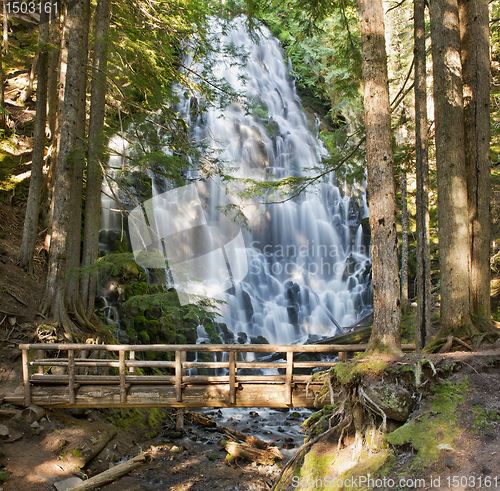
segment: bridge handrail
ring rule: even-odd
[[[75,404],[77,391],[81,383],[120,383],[120,402],[125,403],[131,384],[153,382],[174,384],[177,402],[182,402],[182,389],[188,383],[229,383],[230,403],[235,404],[237,384],[246,382],[261,383],[280,383],[285,385],[285,404],[291,404],[293,383],[307,381],[311,375],[301,375],[294,373],[294,368],[330,368],[336,365],[337,361],[294,361],[294,353],[339,353],[339,358],[346,359],[347,352],[360,352],[366,350],[367,344],[341,345],[270,345],[266,344],[184,345],[157,344],[153,345],[107,345],[75,343],[34,343],[18,345],[22,352],[23,379],[24,385],[24,404],[28,407],[31,403],[31,384],[35,382],[67,383],[69,392],[69,404]],[[287,361],[237,361],[237,354],[246,352],[259,353],[284,353]],[[228,361],[205,362],[186,361],[186,352],[197,352],[228,353]],[[175,352],[175,361],[135,360],[136,352]],[[285,370],[284,375],[238,375],[237,370],[246,368],[280,368]],[[77,374],[77,367],[101,367],[118,368],[119,375],[97,375]],[[174,375],[136,375],[133,369],[140,368],[174,368]],[[228,369],[228,375],[187,375],[186,370],[190,368]],[[86,358],[89,351],[118,352],[118,360],[114,359]],[[67,375],[44,374],[44,367],[58,367],[67,368]],[[67,358],[43,358],[46,351],[67,351]],[[403,350],[414,350],[416,345],[403,345]],[[36,351],[36,359],[30,360],[29,351]],[[38,373],[30,374],[30,367],[38,367]],[[80,357],[75,357],[75,352],[80,352]]]

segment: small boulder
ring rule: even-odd
[[[377,410],[374,404],[384,411],[388,419],[405,422],[408,418],[413,406],[411,395],[405,388],[395,384],[379,383],[363,386],[363,391],[365,395],[361,394],[360,401],[364,406],[376,412]]]
[[[9,437],[10,433],[10,431],[8,427],[2,424],[0,426],[0,437],[7,438]]]
[[[57,490],[58,491],[65,491],[82,482],[82,479],[81,479],[77,477],[71,477],[71,478],[60,481],[55,482],[54,485]]]

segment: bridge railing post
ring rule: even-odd
[[[292,393],[293,371],[293,358],[294,354],[293,351],[287,351],[286,356],[286,369],[285,392],[285,403],[288,407],[292,405]]]
[[[69,404],[75,404],[76,400],[75,385],[75,357],[74,359],[75,351],[68,348],[68,384],[69,400]]]
[[[229,367],[229,375],[230,397],[230,404],[236,404],[236,351],[229,351],[228,357]]]
[[[24,405],[28,408],[31,404],[31,390],[30,386],[29,363],[29,349],[23,349],[22,352],[23,379],[24,387]]]
[[[120,403],[125,403],[126,401],[127,388],[126,383],[126,372],[125,353],[125,349],[119,349],[119,367],[120,389]]]
[[[182,402],[182,352],[179,350],[175,350],[175,386],[176,398],[177,402]]]

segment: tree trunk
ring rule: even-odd
[[[54,201],[53,197],[54,189],[55,177],[57,173],[59,140],[60,129],[63,112],[63,106],[67,71],[68,51],[70,20],[68,16],[68,6],[64,4],[64,20],[61,37],[61,48],[59,58],[59,77],[56,84],[57,94],[57,112],[55,118],[55,131],[52,139],[56,144],[52,156],[47,179],[47,201],[50,207],[48,211],[48,216],[49,232],[46,237],[46,248],[49,249],[51,240],[50,227],[52,221]],[[52,114],[50,117],[54,117]]]
[[[393,160],[391,140],[390,110],[384,25],[384,17],[382,0],[359,0],[358,4],[361,30],[365,117],[367,141],[367,165],[371,236],[374,314],[373,328],[369,344],[368,351],[382,349],[401,354],[401,326],[400,285],[398,271],[395,193],[394,188]]]
[[[33,273],[33,257],[35,249],[38,226],[40,196],[43,180],[43,172],[45,141],[46,109],[47,95],[47,79],[48,53],[45,48],[39,53],[37,70],[38,74],[36,97],[36,107],[32,162],[29,191],[26,209],[22,242],[19,256],[20,266],[25,269],[31,274]],[[39,43],[47,43],[49,36],[49,16],[43,9],[40,14],[39,35]]]
[[[414,39],[415,45],[414,52],[415,60],[414,79],[415,101],[415,138],[416,160],[416,220],[417,242],[417,307],[416,340],[418,351],[424,347],[429,336],[431,321],[430,311],[431,293],[430,246],[429,238],[430,232],[428,195],[429,189],[428,138],[426,70],[425,25],[425,0],[414,0]]]
[[[8,51],[8,17],[6,4],[8,3],[4,0],[3,5],[3,21],[4,19],[3,26],[3,51],[6,52]]]
[[[407,177],[406,172],[402,172],[401,177],[401,213],[402,229],[401,260],[401,308],[403,312],[407,311],[409,302],[408,297],[408,228],[409,224],[408,215],[407,190]]]
[[[23,104],[31,97],[33,91],[34,81],[36,77],[37,68],[39,53],[38,49],[34,56],[32,61],[29,75],[28,86],[22,93],[19,101]]]
[[[489,47],[489,13],[487,0],[459,0],[460,21],[465,134],[465,155],[471,236],[471,276],[470,280],[471,298],[471,311],[477,319],[490,323],[491,315],[490,292],[490,211],[491,189],[490,162],[490,70]]]
[[[55,141],[56,135],[56,131],[58,104],[58,92],[59,72],[60,50],[52,50],[49,55],[49,76],[48,81],[47,112],[47,118],[48,134],[51,141]],[[49,34],[50,43],[56,46],[61,46],[60,13],[60,2],[57,2],[57,10],[51,19],[50,26],[50,36]]]
[[[446,333],[460,336],[465,326],[467,331],[471,327],[469,290],[470,286],[470,239],[465,161],[462,86],[462,73],[460,57],[460,40],[458,7],[457,0],[431,0],[430,8],[433,66],[436,139],[436,152],[438,199],[439,245],[441,296],[441,330],[438,338]]]
[[[68,252],[68,271],[80,267],[83,184],[83,171],[85,163],[85,141],[86,119],[86,99],[87,77],[89,22],[90,12],[90,0],[84,0],[83,25],[83,33],[80,45],[81,51],[80,55],[81,63],[80,69],[78,111],[76,127],[76,134],[75,153],[69,221]],[[79,286],[80,282],[78,274],[70,274],[67,279],[66,294],[66,299],[68,310],[76,315],[80,324],[89,324],[84,313],[80,310],[81,299]]]
[[[88,267],[97,261],[100,218],[102,173],[100,165],[105,149],[103,130],[105,107],[106,83],[107,51],[107,37],[109,29],[110,11],[110,0],[100,0],[97,5],[93,62],[93,75],[92,82],[87,165],[86,199],[82,261],[82,268]],[[87,312],[87,318],[91,316],[94,309],[94,304],[96,285],[96,273],[84,273],[81,282],[81,292]]]
[[[0,92],[0,129],[5,131],[7,129],[6,118],[5,102],[4,97],[4,81],[3,66],[2,49],[0,49],[0,85],[1,83]],[[4,24],[6,21],[4,18],[3,20]]]
[[[78,115],[79,89],[79,75],[81,70],[80,43],[83,33],[83,0],[69,0],[67,6],[67,21],[69,29],[68,52],[68,61],[63,106],[60,125],[60,132],[58,144],[58,161],[54,187],[53,210],[51,225],[51,238],[49,254],[47,275],[42,303],[42,312],[46,315],[52,315],[55,321],[63,325],[69,340],[74,338],[74,327],[67,314],[65,299],[66,276],[67,272],[69,218],[71,199],[73,171],[75,158],[74,151],[76,139],[76,123]]]

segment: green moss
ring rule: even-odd
[[[332,491],[365,490],[372,489],[366,481],[369,477],[375,480],[380,474],[385,465],[392,462],[393,458],[393,454],[387,448],[371,456],[367,454],[361,457],[361,461],[352,468],[335,477],[335,456],[330,454],[320,453],[313,448],[306,456],[299,475],[295,475],[293,479],[294,484],[300,486],[301,491]],[[365,481],[360,479],[364,477]]]
[[[108,419],[117,429],[126,430],[132,427],[146,431],[146,438],[153,438],[157,435],[160,428],[167,416],[168,411],[165,409],[155,408],[143,409],[134,408],[130,409],[112,409],[108,418]]]
[[[332,376],[341,386],[350,386],[355,384],[368,373],[372,373],[376,375],[383,372],[387,367],[387,362],[369,357],[364,359],[355,360],[338,364],[331,369]]]
[[[465,401],[465,393],[468,389],[468,380],[465,379],[455,385],[449,382],[445,382],[431,390],[434,394],[430,410],[425,411],[417,417],[386,436],[386,441],[394,446],[411,445],[418,453],[410,465],[411,469],[423,470],[437,460],[442,450],[437,446],[445,444],[453,446],[453,441],[459,434],[460,430],[456,424],[457,416],[455,412],[457,406]]]
[[[3,484],[8,481],[9,477],[10,477],[10,473],[9,472],[4,470],[0,470],[0,485]]]
[[[491,422],[498,419],[498,414],[494,411],[486,411],[483,407],[475,404],[472,408],[474,419],[473,427],[472,431],[477,434],[480,431],[488,431],[494,429],[494,424]]]

